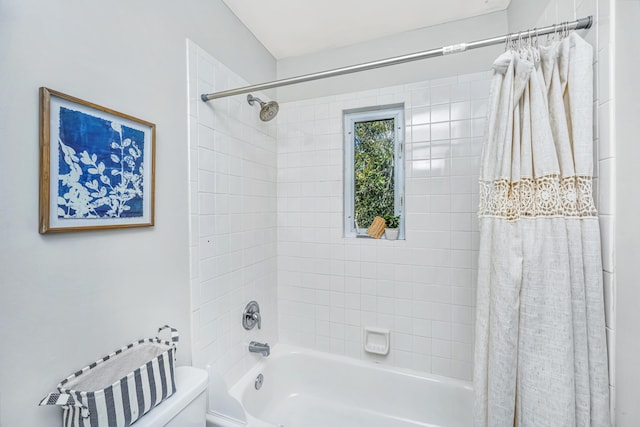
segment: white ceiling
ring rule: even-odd
[[[480,15],[506,9],[511,0],[223,0],[232,11],[252,32],[276,59],[291,57],[370,40],[389,35]]]

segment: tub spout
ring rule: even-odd
[[[262,356],[266,357],[270,355],[270,347],[268,343],[264,343],[264,344],[259,342],[251,341],[249,345],[249,352],[258,353],[262,354]]]

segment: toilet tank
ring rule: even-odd
[[[208,373],[204,370],[186,366],[175,368],[176,391],[173,395],[154,408],[134,423],[135,427],[206,427]]]

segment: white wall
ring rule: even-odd
[[[190,107],[189,111],[190,181],[190,239],[192,314],[192,326],[194,333],[194,365],[200,367],[210,365],[231,387],[262,355],[248,353],[248,343],[253,340],[276,345],[278,328],[277,316],[276,167],[276,119],[266,123],[259,120],[259,105],[250,106],[244,95],[202,103],[198,94],[224,90],[249,84],[235,73],[194,43],[189,40],[188,55]],[[241,324],[241,316],[246,304],[255,299],[260,305],[262,328],[245,331]],[[224,412],[213,399],[212,409]],[[266,100],[262,93],[253,94]]]
[[[278,239],[279,311],[281,340],[319,350],[467,380],[472,378],[473,343],[475,312],[475,284],[477,273],[478,230],[475,212],[478,201],[477,181],[489,90],[489,75],[485,72],[282,104],[278,132]],[[342,111],[347,109],[377,106],[402,102],[405,108],[406,130],[405,166],[406,170],[406,241],[343,238],[343,154]],[[377,327],[391,330],[391,351],[387,357],[373,356],[363,351],[363,327]]]
[[[279,60],[277,66],[278,79],[332,69],[412,53],[439,48],[443,46],[486,38],[507,33],[507,15],[506,10],[472,18],[406,32],[352,45]],[[282,102],[305,99],[378,88],[435,79],[469,73],[484,71],[502,51],[502,45],[469,51],[461,54],[446,56],[323,80],[279,88],[277,98]]]
[[[616,361],[617,419],[619,427],[636,426],[640,417],[640,392],[638,386],[640,382],[640,370],[638,362],[640,351],[640,334],[638,327],[640,320],[640,287],[638,281],[638,261],[640,257],[640,229],[637,215],[640,210],[635,184],[640,156],[640,146],[638,142],[640,133],[640,84],[636,71],[640,65],[637,28],[640,21],[640,0],[616,0],[615,5],[615,68],[612,74],[615,82],[615,115],[612,127],[615,134],[616,146],[616,255]]]
[[[594,188],[600,219],[606,327],[609,360],[611,407],[612,419],[615,424],[616,376],[615,372],[616,350],[615,344],[616,318],[615,310],[616,270],[614,243],[614,231],[616,190],[614,183],[616,171],[616,159],[615,140],[612,133],[613,106],[614,94],[611,89],[613,75],[611,73],[613,45],[610,35],[611,25],[611,0],[548,0],[540,2],[534,2],[526,0],[512,0],[508,10],[510,31],[518,31],[577,19],[593,15],[595,22],[591,29],[581,31],[581,35],[594,46]]]
[[[80,0],[57,2],[0,0],[0,61],[2,72],[0,83],[0,195],[0,313],[0,425],[8,427],[60,425],[60,409],[36,407],[37,402],[65,376],[135,339],[154,335],[156,328],[166,322],[179,328],[183,339],[178,355],[179,364],[191,363],[189,297],[187,94],[186,90],[185,39],[190,37],[252,82],[275,77],[275,61],[219,0],[195,0],[184,2],[140,0],[136,1],[88,2]],[[157,125],[156,226],[152,228],[38,235],[38,89],[42,85],[151,121]]]

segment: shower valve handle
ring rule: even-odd
[[[255,301],[250,301],[245,308],[242,317],[242,323],[243,327],[247,330],[251,330],[257,325],[258,329],[261,329],[261,317],[259,304]]]
[[[261,316],[259,312],[254,312],[251,316],[252,318],[257,324],[258,329],[261,329]]]

